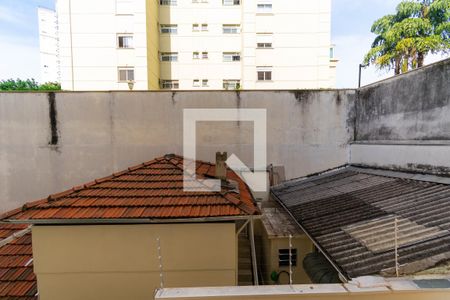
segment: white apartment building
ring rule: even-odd
[[[127,90],[131,81],[134,90],[161,89],[198,90],[207,89],[304,89],[331,88],[335,86],[335,70],[337,61],[331,55],[331,0],[162,0],[57,0],[59,54],[62,88],[68,90]]]
[[[41,83],[52,82],[59,82],[60,80],[58,64],[58,58],[57,25],[56,12],[46,8],[38,7],[38,20],[40,51],[40,64],[41,76],[40,81]]]

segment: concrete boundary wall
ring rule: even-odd
[[[35,93],[0,93],[0,211],[16,208],[26,202],[45,197],[72,187],[169,153],[182,154],[182,110],[189,108],[267,108],[268,132],[268,164],[285,166],[286,179],[301,177],[350,163],[380,168],[450,175],[449,145],[450,141],[450,59],[411,72],[355,90],[270,91],[85,92]],[[216,151],[235,153],[243,162],[252,168],[253,154],[253,124],[248,122],[203,122],[197,125],[197,159],[214,161]]]
[[[353,127],[352,110],[356,94],[354,90],[325,91],[274,91],[152,92],[90,92],[32,93],[0,93],[0,211],[17,208],[26,202],[45,197],[72,187],[169,153],[182,154],[183,110],[187,108],[261,108],[267,110],[268,130],[268,163],[285,166],[287,179],[298,177],[347,164],[349,143],[353,138]],[[197,125],[197,158],[208,161],[214,161],[216,151],[225,151],[236,154],[247,165],[252,166],[253,156],[253,124],[246,122],[203,122]]]
[[[397,141],[420,140],[426,141],[443,140],[450,140],[450,58],[420,69],[361,88],[358,92],[359,99],[356,103],[356,118],[355,141],[380,141],[393,140]]]

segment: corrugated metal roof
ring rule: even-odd
[[[1,235],[0,246],[0,299],[31,300],[37,300],[37,287],[36,278],[33,272],[32,254],[31,235],[30,231],[26,225],[22,225],[0,224],[0,232],[4,233]],[[15,234],[21,234],[16,237]]]
[[[316,176],[303,180],[294,180],[273,188],[272,193],[307,232],[320,246],[345,275],[351,278],[377,274],[390,275],[395,268],[394,239],[395,218],[397,223],[400,271],[404,274],[410,274],[430,268],[446,259],[450,259],[450,185],[427,181],[426,176],[421,176],[421,180],[414,180],[412,174],[400,174],[375,170],[348,167],[344,169]]]
[[[258,208],[248,187],[239,176],[229,169],[226,178],[236,183],[236,186],[222,187],[222,192],[191,192],[183,190],[183,157],[168,154],[166,156],[128,169],[110,176],[72,189],[26,205],[21,208],[3,215],[2,219],[6,221],[65,220],[120,219],[168,219],[218,217],[232,217],[259,214]],[[202,179],[214,177],[215,166],[209,163],[197,161],[196,166],[196,177]]]

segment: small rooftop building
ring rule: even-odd
[[[299,226],[311,239],[320,253],[324,255],[333,271],[339,273],[341,280],[346,281],[366,275],[377,275],[387,277],[411,277],[428,274],[439,275],[446,278],[450,275],[447,263],[450,259],[450,178],[352,167],[346,167],[307,178],[289,181],[273,188],[272,195],[288,212]],[[314,277],[314,270],[306,270],[310,277]]]
[[[164,287],[215,286],[239,285],[240,272],[238,259],[239,233],[248,223],[252,229],[253,219],[259,216],[260,212],[247,185],[232,171],[228,169],[220,192],[193,192],[183,190],[183,158],[173,155],[162,157],[115,174],[26,205],[2,216],[3,222],[14,224],[32,224],[33,254],[34,273],[36,274],[40,299],[85,299],[152,299],[156,288]],[[203,179],[215,177],[215,165],[203,162],[196,162],[197,178]],[[247,253],[254,253],[254,248],[248,249]]]

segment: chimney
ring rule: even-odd
[[[226,163],[225,163],[228,157],[227,154],[227,152],[222,153],[220,152],[216,152],[216,162],[215,173],[215,177],[224,181],[225,179],[226,181],[227,172]]]

